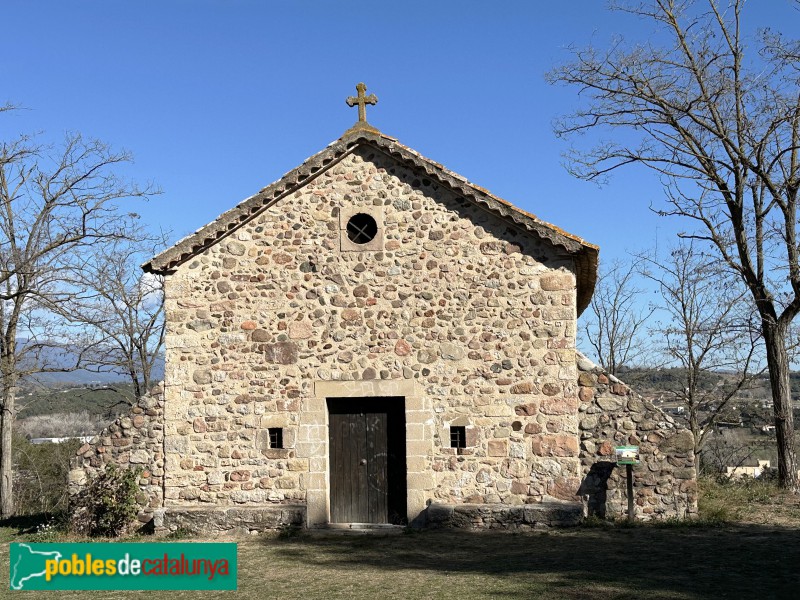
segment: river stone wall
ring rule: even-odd
[[[580,458],[584,478],[579,491],[585,506],[586,514],[606,518],[618,518],[627,515],[626,468],[615,464],[615,446],[631,445],[639,446],[641,463],[633,467],[635,517],[640,520],[655,520],[692,518],[697,516],[697,486],[692,433],[648,401],[641,398],[619,379],[609,374],[578,353],[577,360],[578,369],[580,430],[581,443]]]
[[[139,398],[128,414],[120,417],[107,427],[93,440],[80,447],[71,462],[68,483],[70,496],[75,495],[86,486],[90,479],[102,472],[107,464],[114,463],[122,468],[139,467],[143,469],[139,481],[140,492],[136,498],[140,506],[139,520],[143,525],[152,522],[154,511],[163,505],[164,455],[163,451],[164,411],[164,399],[163,390],[159,385],[147,395]]]

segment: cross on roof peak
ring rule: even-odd
[[[358,124],[367,124],[366,115],[366,105],[369,104],[373,105],[377,104],[378,100],[374,93],[366,96],[367,87],[362,81],[356,85],[358,95],[355,97],[351,96],[346,98],[346,103],[351,107],[358,105]]]

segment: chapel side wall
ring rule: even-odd
[[[626,468],[616,466],[615,446],[631,445],[639,446],[641,463],[633,467],[635,517],[640,520],[684,519],[696,517],[698,512],[698,495],[692,433],[649,402],[641,398],[622,382],[578,353],[581,447],[580,455],[584,480],[580,488],[587,515],[603,518],[619,518],[627,515]]]
[[[372,149],[359,149],[290,197],[284,198],[246,225],[182,265],[167,280],[165,506],[236,506],[303,503],[310,498],[319,505],[327,484],[327,429],[323,400],[315,396],[315,385],[329,381],[409,381],[420,391],[414,407],[423,416],[407,425],[409,499],[420,510],[426,502],[526,504],[550,498],[573,499],[580,483],[577,382],[575,362],[576,296],[572,258],[448,191],[444,187]],[[342,251],[340,210],[366,210],[380,219],[383,249],[372,252]],[[459,451],[448,447],[450,425],[465,425],[470,447]],[[283,426],[285,450],[267,449],[266,428]]]

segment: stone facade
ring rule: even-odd
[[[91,470],[114,457],[128,463],[141,449],[153,452],[143,490],[158,527],[221,530],[254,530],[302,521],[310,527],[331,522],[330,399],[358,398],[377,403],[400,399],[404,416],[404,523],[518,529],[576,520],[582,495],[597,505],[598,491],[585,492],[594,461],[605,459],[603,442],[633,437],[654,418],[611,384],[612,404],[599,374],[578,371],[575,341],[577,315],[589,303],[596,273],[597,248],[517,209],[374,130],[353,130],[303,165],[144,266],[147,271],[165,274],[167,328],[164,400],[143,400],[164,409],[150,428],[163,445],[149,444],[121,421],[103,435],[99,446],[82,449],[83,466]],[[668,469],[659,462],[663,473],[642,480],[642,514],[672,514],[679,469]],[[347,228],[353,215],[369,215],[378,231],[366,244],[353,242]],[[451,434],[457,428],[466,434],[462,447],[452,447]],[[281,431],[281,448],[272,447],[271,434]],[[615,507],[618,499],[612,490],[606,505]],[[606,418],[594,413],[614,404]],[[614,475],[602,480],[613,487]]]
[[[176,268],[166,281],[167,314],[165,506],[246,506],[255,504],[313,502],[318,509],[309,511],[309,522],[326,523],[327,432],[325,398],[345,396],[402,396],[406,399],[409,520],[414,520],[428,502],[525,504],[551,497],[573,500],[580,480],[575,359],[575,280],[570,256],[512,227],[392,159],[369,148],[354,151],[293,196],[270,207],[226,239]],[[341,251],[341,210],[353,208],[378,215],[384,234],[383,249],[372,252]],[[285,450],[267,450],[264,436],[270,427],[283,427]],[[469,442],[465,449],[450,448],[449,426],[465,426]]]

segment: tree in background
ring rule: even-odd
[[[735,479],[736,468],[744,466],[748,461],[757,460],[753,457],[768,453],[767,441],[754,441],[747,430],[739,428],[733,429],[719,429],[709,436],[700,453],[700,459],[697,464],[699,473],[711,475],[718,477],[724,474],[729,479]]]
[[[12,434],[17,388],[21,376],[47,369],[48,353],[40,350],[53,344],[52,320],[37,322],[38,316],[45,315],[54,307],[63,307],[73,297],[73,291],[64,281],[84,252],[94,252],[102,244],[126,238],[129,218],[118,210],[117,202],[147,196],[150,192],[124,180],[115,174],[115,169],[131,159],[127,153],[114,151],[102,142],[85,139],[77,134],[68,134],[61,146],[40,145],[28,135],[0,143],[0,516],[13,515],[12,478]]]
[[[672,250],[666,259],[660,260],[655,257],[642,257],[643,274],[657,284],[660,292],[657,312],[662,319],[650,331],[654,346],[668,364],[678,366],[684,374],[679,386],[665,390],[686,407],[689,428],[694,436],[694,453],[698,456],[718,422],[739,392],[748,387],[764,369],[758,367],[757,352],[760,342],[760,335],[747,294],[740,282],[721,266],[717,259],[697,251],[692,243],[682,243]]]
[[[601,269],[589,309],[583,316],[583,324],[584,344],[590,346],[601,366],[610,373],[616,375],[621,367],[630,367],[633,360],[641,365],[644,342],[641,336],[644,332],[647,320],[653,314],[653,309],[643,304],[644,290],[637,285],[637,262],[626,263],[622,261],[615,261],[609,269]]]
[[[143,273],[139,265],[154,255],[166,245],[166,235],[153,235],[137,225],[135,220],[129,219],[125,237],[111,240],[105,244],[93,247],[83,254],[80,261],[71,266],[64,278],[72,291],[70,301],[54,308],[88,337],[84,344],[84,369],[118,373],[130,381],[133,387],[133,397],[122,397],[130,404],[148,392],[153,384],[153,370],[161,355],[164,342],[164,302],[162,277]]]
[[[797,233],[800,180],[800,59],[797,42],[771,33],[761,34],[757,53],[747,50],[742,25],[743,0],[693,2],[674,0],[649,0],[615,7],[657,27],[657,32],[640,44],[627,44],[619,38],[606,51],[590,47],[573,51],[573,60],[551,71],[549,80],[579,88],[584,105],[555,126],[560,137],[596,131],[613,133],[612,140],[602,139],[595,148],[570,153],[571,171],[580,178],[599,182],[620,166],[641,164],[655,171],[663,181],[667,204],[661,214],[681,216],[696,227],[684,235],[710,244],[720,262],[744,284],[758,315],[772,392],[777,443],[779,482],[785,487],[797,491],[798,484],[787,344],[791,325],[800,310],[800,250]]]

